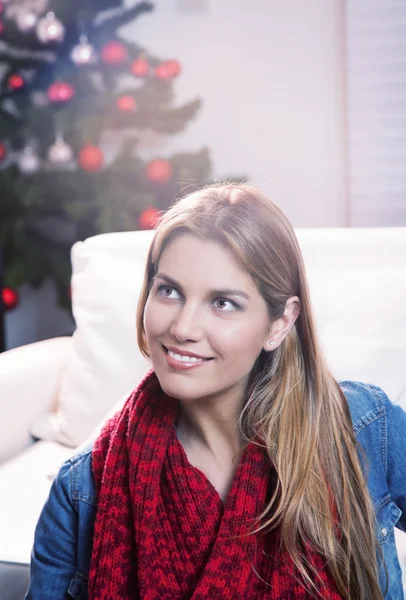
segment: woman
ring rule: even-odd
[[[28,599],[56,600],[60,598],[176,600],[258,599],[283,600],[308,598],[370,600],[403,598],[400,569],[394,542],[393,525],[405,529],[406,462],[402,453],[406,414],[391,403],[379,388],[361,383],[337,383],[327,369],[317,341],[302,258],[293,229],[281,210],[254,188],[241,184],[209,187],[182,199],[166,212],[156,230],[149,254],[137,318],[139,347],[151,360],[153,369],[127,401],[123,409],[108,421],[93,447],[64,463],[40,517],[33,551]]]

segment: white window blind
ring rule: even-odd
[[[351,213],[351,226],[387,226],[406,225],[406,0],[346,0],[346,45],[348,153],[349,190]]]

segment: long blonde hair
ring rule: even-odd
[[[148,257],[144,281],[137,314],[138,342],[143,355],[148,356],[143,317],[148,294],[164,247],[175,235],[186,231],[228,247],[251,275],[267,304],[271,318],[276,319],[282,316],[288,297],[299,296],[301,309],[300,314],[285,340],[272,352],[261,351],[252,371],[246,402],[239,421],[240,428],[247,440],[260,440],[275,468],[277,475],[277,486],[258,523],[257,532],[279,528],[282,547],[289,553],[309,592],[318,598],[317,575],[304,549],[309,547],[324,559],[343,599],[382,600],[383,596],[379,586],[376,556],[379,551],[376,534],[374,512],[361,466],[347,402],[344,394],[326,366],[316,334],[303,260],[293,228],[284,213],[272,202],[255,188],[244,184],[226,184],[207,187],[179,200],[165,213],[156,229]]]

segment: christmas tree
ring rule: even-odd
[[[102,232],[129,230],[152,227],[159,211],[165,210],[186,184],[201,185],[208,182],[210,170],[209,154],[206,148],[196,153],[177,154],[167,159],[160,156],[146,162],[139,148],[144,133],[151,131],[167,135],[181,132],[198,111],[201,103],[198,99],[179,107],[174,104],[173,82],[182,69],[178,60],[157,57],[135,43],[120,38],[120,28],[154,9],[151,3],[145,1],[129,7],[119,0],[0,0],[0,242],[4,263],[4,285],[16,288],[25,282],[37,287],[47,277],[52,277],[57,286],[61,303],[67,303],[70,274],[69,251],[74,242]],[[113,132],[118,141],[114,150],[106,143],[107,135]]]

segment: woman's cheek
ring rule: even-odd
[[[171,317],[171,311],[169,306],[166,306],[155,299],[152,298],[147,300],[144,316],[144,325],[148,338],[148,336],[159,335],[165,332],[170,325]]]
[[[240,354],[242,353],[245,357],[257,356],[260,352],[262,348],[265,333],[262,324],[259,324],[254,321],[246,322],[248,321],[230,323],[228,327],[219,328],[219,331],[221,331],[223,343],[230,347],[233,353]]]
[[[146,333],[148,339],[155,332],[156,326],[156,319],[155,315],[157,310],[154,310],[153,302],[148,298],[146,305],[144,313],[144,326]]]
[[[231,319],[225,319],[219,320],[215,325],[215,329],[221,334],[223,339],[228,342],[237,343],[246,341],[248,337],[252,336],[253,333],[251,324],[246,322],[246,320],[241,318],[240,319],[235,318]]]

